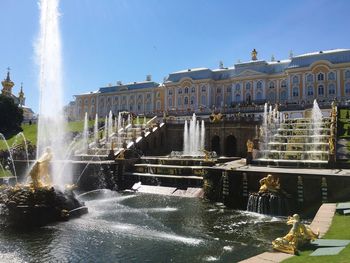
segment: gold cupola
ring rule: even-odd
[[[2,92],[2,94],[8,96],[12,95],[12,87],[14,86],[14,82],[12,80],[11,82],[10,75],[10,68],[8,68],[7,77],[1,82],[3,87]]]

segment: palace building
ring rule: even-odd
[[[75,109],[70,111],[80,120],[87,111],[90,117],[98,113],[101,117],[107,115],[110,109],[115,115],[118,111],[127,110],[137,114],[160,113],[164,111],[171,112],[186,113],[202,111],[210,111],[214,109],[223,110],[244,105],[255,105],[267,102],[273,104],[309,104],[315,99],[326,103],[333,100],[344,101],[350,98],[350,49],[337,49],[304,54],[296,56],[291,55],[287,60],[275,60],[272,56],[271,61],[259,60],[257,51],[254,49],[251,54],[251,61],[235,63],[233,67],[225,68],[221,62],[218,69],[199,68],[189,69],[171,73],[162,84],[151,81],[149,76],[145,82],[123,84],[119,83],[115,86],[102,87],[98,91],[85,94],[76,95]]]

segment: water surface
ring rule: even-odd
[[[199,199],[142,194],[126,193],[119,193],[105,190],[97,193],[92,193],[83,197],[89,209],[89,214],[85,215],[80,218],[28,231],[9,229],[5,224],[0,225],[0,262],[236,262],[269,249],[273,239],[286,233],[287,229],[284,222],[277,218],[239,211],[226,208],[220,203],[213,204]]]

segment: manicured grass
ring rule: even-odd
[[[305,263],[324,263],[322,262],[329,263],[333,262],[346,263],[350,263],[350,245],[349,245],[337,255],[331,256],[317,256],[313,257],[308,255],[314,252],[309,250],[301,251],[300,256],[296,256],[282,262],[292,263],[296,263],[300,262]],[[345,216],[336,214],[333,219],[332,224],[329,230],[323,238],[324,239],[350,239],[350,216]]]
[[[25,124],[23,126],[22,124],[23,133],[27,141],[34,145],[36,145],[37,139],[37,124],[31,124],[33,125]],[[68,131],[73,132],[81,132],[83,129],[83,125],[84,127],[83,121],[77,121],[73,122],[69,122],[67,127]],[[23,143],[23,137],[18,135],[14,136],[7,140],[9,147],[11,147],[14,143],[16,141],[15,145]],[[6,149],[6,145],[1,139],[0,141],[0,150],[5,149]],[[89,121],[89,127],[91,127],[94,125],[94,121],[92,120],[93,121]]]
[[[0,177],[8,177],[12,176],[11,172],[7,170],[2,170],[0,167]]]

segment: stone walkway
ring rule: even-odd
[[[320,207],[311,224],[310,225],[311,229],[316,232],[319,231],[320,233],[319,237],[322,237],[328,230],[332,222],[333,217],[336,209],[336,204],[331,203],[327,204],[324,204]],[[289,254],[277,252],[266,252],[239,262],[244,263],[262,263],[266,262],[275,263],[280,262],[294,256]]]

